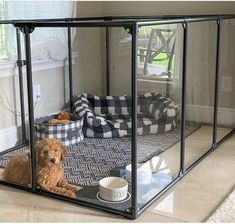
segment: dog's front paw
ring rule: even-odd
[[[79,189],[75,186],[70,185],[71,192],[72,191],[76,193],[78,190]]]
[[[68,196],[72,198],[76,199],[77,197],[76,193],[77,191],[76,192],[70,191],[69,193],[68,191]]]

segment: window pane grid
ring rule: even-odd
[[[5,41],[5,25],[1,24],[0,25],[0,59],[2,58],[6,58],[6,54]],[[5,18],[5,2],[1,0],[0,1],[0,20],[4,20]]]

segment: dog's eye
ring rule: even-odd
[[[45,149],[44,154],[47,154],[49,152],[46,150]]]

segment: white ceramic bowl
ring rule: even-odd
[[[143,164],[138,164],[137,173],[137,183],[140,184],[147,184],[151,183],[152,179],[152,172],[149,161]],[[128,166],[127,164],[125,171],[126,171],[126,175],[125,175],[128,182],[131,183],[132,173],[132,168],[130,163]]]
[[[99,182],[99,194],[102,199],[109,201],[119,201],[123,200],[127,197],[128,187],[128,182],[122,178],[118,177],[108,177],[101,179]]]

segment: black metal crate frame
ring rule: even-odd
[[[22,142],[19,146],[8,149],[0,153],[1,155],[28,145],[30,146],[31,162],[32,186],[27,187],[5,182],[1,180],[0,184],[6,185],[24,190],[41,195],[47,196],[61,200],[102,210],[125,216],[132,219],[136,219],[143,211],[160,197],[169,189],[224,142],[235,133],[235,128],[218,142],[217,139],[218,98],[220,70],[220,49],[221,25],[224,19],[235,19],[235,14],[223,15],[198,15],[158,16],[117,16],[74,18],[48,19],[34,20],[14,20],[0,21],[0,24],[11,24],[15,26],[17,39],[17,51],[18,57],[17,64],[19,72],[19,82],[20,90],[22,133]],[[72,62],[71,27],[106,27],[106,70],[107,94],[109,94],[110,87],[109,84],[109,38],[108,29],[111,27],[124,27],[132,36],[132,47],[131,51],[132,61],[131,66],[132,74],[131,78],[132,84],[131,88],[132,98],[132,152],[132,204],[131,208],[124,212],[102,206],[81,201],[78,199],[72,199],[59,195],[42,191],[37,187],[36,172],[36,156],[34,146],[34,122],[33,99],[32,71],[31,52],[30,35],[36,27],[65,27],[68,31],[68,50],[69,72],[70,108],[72,111],[73,99],[73,85]],[[142,208],[137,208],[137,155],[136,151],[137,133],[136,129],[137,125],[137,78],[136,74],[137,66],[137,42],[138,28],[142,26],[155,25],[161,24],[182,24],[183,28],[183,63],[181,99],[181,133],[180,156],[180,171],[178,177],[163,189]],[[185,159],[185,116],[186,102],[187,58],[188,36],[188,27],[190,23],[197,22],[207,22],[209,21],[215,21],[217,25],[216,57],[214,90],[213,138],[211,148],[186,169],[184,161]],[[22,72],[22,65],[26,65],[28,105],[29,119],[29,142],[26,137],[25,127],[24,106]],[[24,34],[26,58],[25,62],[21,59],[20,30]]]

